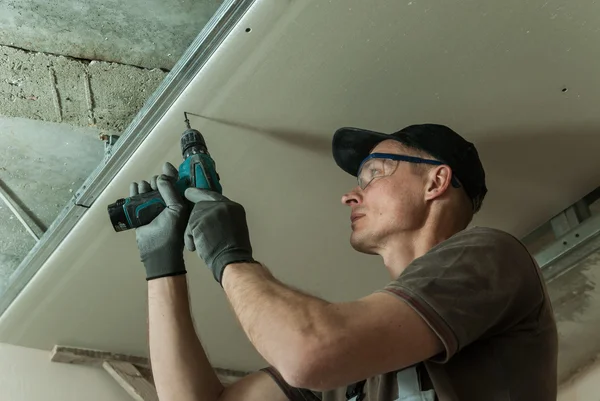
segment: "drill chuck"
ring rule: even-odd
[[[194,129],[190,128],[182,134],[180,143],[182,154],[184,160],[190,156],[194,154],[201,153],[208,154],[207,146],[203,137],[199,131]]]

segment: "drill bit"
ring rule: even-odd
[[[187,128],[187,129],[191,129],[191,127],[188,116],[187,117],[187,112],[184,112],[185,121]]]

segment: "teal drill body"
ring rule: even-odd
[[[216,171],[216,164],[208,152],[204,139],[199,131],[189,128],[183,134],[181,138],[182,155],[184,160],[178,168],[179,176],[175,186],[183,198],[186,189],[192,187],[210,190],[222,193],[222,188],[219,177]],[[108,212],[115,231],[120,232],[148,224],[166,208],[166,204],[159,192],[155,191],[144,193],[131,197],[120,199],[108,206]]]
[[[216,165],[210,154],[197,153],[189,156],[179,165],[179,178],[176,184],[182,195],[188,187],[193,187],[211,190],[222,193],[222,188],[220,184],[218,175],[216,171]]]

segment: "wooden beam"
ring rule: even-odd
[[[147,381],[152,382],[150,362],[148,358],[123,354],[115,353],[92,349],[63,346],[55,345],[51,353],[51,361],[56,362],[100,367],[104,367],[104,361],[115,362],[124,362],[133,365],[138,371]],[[233,383],[250,373],[248,372],[219,368],[214,368],[219,379],[223,385],[228,385]]]
[[[127,362],[113,361],[104,361],[103,367],[125,390],[129,394],[137,401],[159,401],[154,385],[147,380],[133,364]]]
[[[122,354],[89,349],[60,346],[56,345],[53,349],[51,355],[51,361],[65,363],[102,367],[105,360],[114,361],[125,362],[142,367],[150,368],[150,364],[147,358]]]

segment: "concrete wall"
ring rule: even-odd
[[[559,388],[558,401],[596,401],[600,400],[600,361],[597,361],[581,373]]]
[[[97,368],[51,362],[49,358],[50,352],[37,350],[0,343],[0,400],[5,401],[129,401],[133,400],[105,371]]]
[[[125,129],[149,97],[164,79],[166,73],[157,69],[145,69],[119,64],[95,61],[76,60],[68,57],[29,52],[0,45],[0,115],[11,117],[21,117],[52,122],[60,122],[85,127],[94,127],[102,130],[119,132]]]
[[[600,353],[600,252],[596,251],[575,264],[573,268],[550,282],[548,288],[552,302],[558,327],[559,337],[559,350],[558,361],[559,383],[564,383],[574,378],[583,367],[593,365],[594,357]]]

